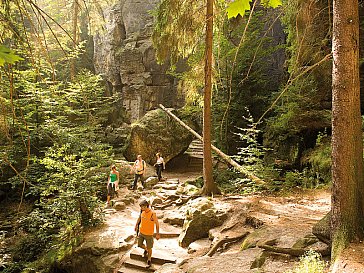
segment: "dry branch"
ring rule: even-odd
[[[253,181],[259,184],[264,184],[265,182],[261,179],[256,176],[232,159],[227,155],[213,145],[211,145],[211,148],[225,161],[232,166],[238,171],[246,176]],[[170,111],[161,104],[158,106],[170,116],[178,122],[186,129],[197,138],[201,141],[203,141],[203,139],[200,135],[187,125]]]
[[[246,232],[238,236],[232,237],[226,237],[221,239],[210,249],[206,255],[210,257],[222,246],[226,243],[230,243],[241,240],[242,239],[246,237],[249,233],[250,232]]]
[[[268,245],[258,245],[258,247],[262,248],[271,252],[286,254],[297,257],[304,255],[307,251],[307,249],[297,248],[286,248],[276,247]],[[321,254],[322,256],[326,256],[330,255],[331,249],[330,251],[330,247],[328,247],[324,249],[315,249],[315,252],[317,252]]]

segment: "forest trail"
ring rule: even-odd
[[[156,187],[151,190],[139,191],[137,200],[134,204],[130,204],[122,211],[106,214],[105,223],[105,228],[121,241],[131,240],[132,247],[119,253],[119,262],[114,272],[123,273],[145,272],[157,270],[166,261],[178,264],[183,272],[210,273],[219,272],[250,272],[281,273],[293,268],[299,260],[286,255],[276,254],[268,254],[260,268],[251,268],[254,261],[262,255],[263,250],[255,245],[243,250],[241,248],[242,240],[225,246],[211,257],[205,255],[212,246],[212,242],[208,238],[195,241],[187,249],[178,246],[178,236],[183,228],[179,225],[171,225],[164,222],[164,216],[171,213],[179,213],[180,207],[172,205],[162,209],[155,208],[161,227],[161,233],[168,237],[155,240],[153,256],[155,263],[151,269],[146,269],[146,264],[141,257],[141,253],[134,242],[135,235],[133,230],[139,212],[138,199],[145,198],[149,199],[155,196],[163,196],[176,194],[175,187]],[[270,240],[276,240],[276,245],[280,247],[291,247],[299,240],[311,234],[312,226],[324,216],[330,209],[330,192],[326,190],[307,190],[298,192],[293,192],[288,196],[248,195],[226,195],[214,197],[214,203],[229,205],[233,217],[214,232],[233,226],[232,230],[235,234],[242,233],[246,228],[246,223],[240,218],[243,214],[262,222],[262,226],[250,229],[255,237],[255,243]],[[189,172],[179,170],[174,172],[164,172],[165,179],[164,184],[169,185],[173,184],[180,185],[187,180],[191,180],[201,175],[201,171]],[[128,195],[132,192],[123,187],[121,195]],[[322,243],[317,242],[313,247],[322,248]]]

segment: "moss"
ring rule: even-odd
[[[340,253],[348,246],[350,238],[348,230],[343,226],[339,229],[333,234],[332,239],[331,257],[332,261],[335,261],[338,256],[339,258]]]

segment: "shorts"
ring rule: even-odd
[[[146,241],[146,245],[148,249],[154,248],[153,247],[153,241],[154,243],[153,235],[146,235],[139,233],[138,241],[138,245],[140,248],[143,244],[144,240]]]
[[[113,197],[114,197],[115,193],[115,183],[109,183],[108,186],[107,191],[107,195]]]

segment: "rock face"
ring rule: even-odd
[[[171,76],[166,75],[167,66],[161,66],[156,63],[154,51],[151,40],[153,18],[149,13],[160,0],[120,0],[117,4],[107,9],[104,13],[106,23],[104,32],[96,34],[94,38],[94,58],[95,72],[103,75],[108,87],[109,95],[116,94],[120,99],[120,109],[126,111],[128,117],[131,122],[140,118],[148,111],[157,107],[159,103],[163,104],[170,107],[177,107],[182,105],[183,101],[177,94],[177,81]]]
[[[214,205],[211,201],[205,198],[200,198],[195,200],[194,200],[189,204],[189,208],[186,212],[186,217],[183,225],[183,229],[181,235],[180,233],[179,242],[180,246],[184,247],[188,247],[190,243],[198,239],[204,238],[208,237],[209,230],[215,227],[222,225],[227,218],[227,212],[217,210]]]
[[[172,158],[182,153],[187,149],[193,138],[191,134],[179,124],[169,118],[167,114],[160,109],[155,109],[157,110],[150,111],[141,119],[136,123],[132,124],[130,140],[126,148],[124,155],[129,161],[135,161],[137,155],[141,153],[143,159],[148,163],[153,165],[156,161],[155,153],[160,152],[166,163]]]

